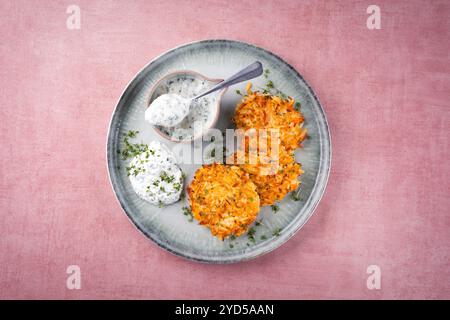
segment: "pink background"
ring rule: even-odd
[[[2,102],[0,132],[1,151],[0,180],[0,298],[158,298],[286,298],[290,299],[339,298],[385,299],[392,298],[450,298],[450,168],[449,164],[450,90],[450,1],[444,1],[138,1],[0,1],[0,96]],[[209,38],[226,38],[247,41],[277,53],[301,72],[316,91],[326,110],[332,133],[333,157],[331,174],[326,193],[315,214],[301,231],[280,249],[254,261],[233,265],[204,265],[183,260],[160,249],[139,233],[128,221],[117,202],[108,181],[105,157],[106,136],[111,113],[124,87],[139,69],[161,52],[186,42]],[[66,289],[66,267],[73,264],[81,266],[82,290]],[[366,286],[366,267],[377,264],[382,272],[382,290],[368,290]],[[81,30],[66,29],[66,8],[71,3],[81,7]],[[367,30],[367,6],[374,3],[381,7],[381,30]]]

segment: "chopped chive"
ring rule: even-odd
[[[291,198],[295,201],[300,201],[301,199],[301,198],[297,191],[293,191],[295,192],[291,192]]]
[[[282,230],[281,228],[278,228],[274,230],[272,234],[272,235],[276,237],[280,236],[280,234]]]

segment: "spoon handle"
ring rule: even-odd
[[[207,91],[195,97],[194,100],[204,96],[208,94],[232,85],[248,80],[255,78],[259,76],[263,73],[263,67],[261,62],[256,61],[227,79],[221,82]]]

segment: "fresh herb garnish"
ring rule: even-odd
[[[280,208],[279,207],[278,205],[274,204],[275,205],[271,205],[271,207],[274,212],[274,213],[278,212]]]
[[[301,201],[301,198],[298,192],[297,191],[293,191],[292,193],[291,191],[291,198],[295,201]]]
[[[117,152],[121,154],[122,160],[126,160],[130,158],[134,157],[148,150],[148,146],[144,144],[140,143],[132,143],[128,140],[131,138],[135,138],[139,132],[140,131],[128,131],[125,135],[123,139],[124,147],[124,149],[120,150],[120,148]]]
[[[274,83],[269,77],[270,71],[269,69],[265,69],[263,75],[265,79],[267,79],[266,84],[265,82],[265,87],[261,88],[263,90],[262,92],[263,94],[274,95],[280,96],[282,99],[287,99],[288,97],[287,95],[280,90],[276,88],[275,84]]]
[[[168,172],[163,171],[160,175],[161,182],[162,181],[164,181],[168,183],[172,183],[174,181],[175,177],[172,175],[169,176],[167,173]]]
[[[140,131],[135,131],[131,130],[127,132],[126,136],[130,138],[135,138],[136,136],[139,132]]]
[[[191,209],[188,207],[183,207],[182,210],[183,214],[189,218],[189,222],[192,222],[193,221],[193,217]]]
[[[248,231],[247,236],[250,242],[255,243],[256,241],[254,236],[255,236],[256,231],[254,227],[251,227]]]
[[[133,165],[131,166],[126,166],[127,177],[128,176],[130,176],[130,173],[134,166]]]
[[[173,186],[176,191],[180,191],[181,187],[181,184],[179,183],[174,183]]]
[[[276,237],[280,236],[280,234],[282,230],[281,228],[278,228],[274,230],[272,234],[272,235]]]
[[[126,168],[127,176],[134,175],[132,176],[137,176],[139,173],[144,172],[145,172],[145,169],[142,167],[137,167],[134,165],[129,165],[131,166],[126,166]]]

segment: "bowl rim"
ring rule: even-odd
[[[207,133],[209,129],[215,127],[219,118],[222,98],[228,88],[227,87],[217,91],[219,92],[215,106],[215,114],[214,118],[211,122],[210,126],[203,128],[201,132],[197,135],[193,135],[192,139],[186,139],[180,140],[167,135],[158,128],[157,126],[149,124],[160,136],[167,140],[172,142],[183,143],[190,143],[199,139],[203,137],[205,133]],[[186,69],[186,70],[179,69],[168,73],[157,80],[152,86],[149,91],[145,100],[146,110],[150,107],[151,102],[150,100],[157,89],[164,81],[178,74],[189,74],[207,81],[217,84],[224,81],[224,79],[216,78],[211,78],[204,75],[196,71]]]

